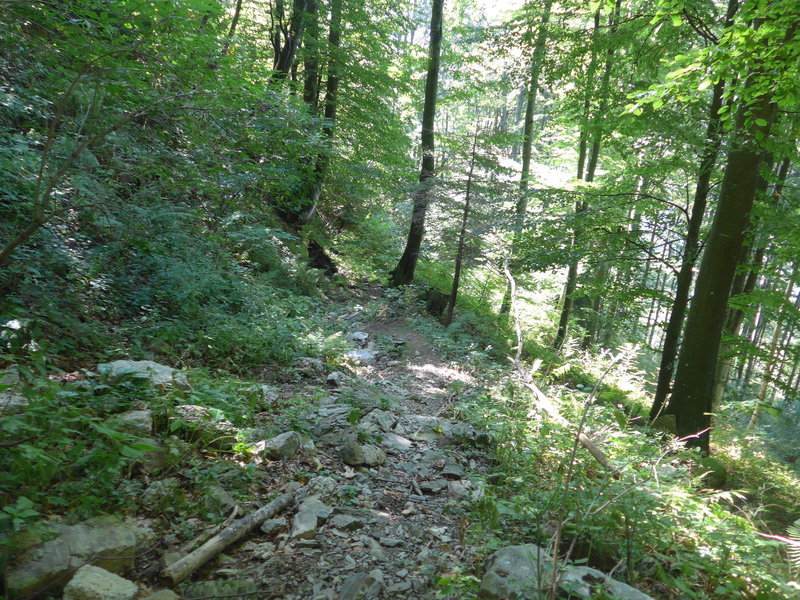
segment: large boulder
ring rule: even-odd
[[[479,597],[488,600],[541,600],[546,597],[545,592],[553,577],[552,557],[543,549],[532,544],[507,547],[497,551],[486,560],[484,573],[479,592]],[[559,575],[558,586],[561,592],[571,598],[584,598],[588,600],[595,597],[599,593],[605,598],[615,598],[621,600],[653,600],[652,598],[625,584],[615,580],[598,570],[582,566],[565,566]]]
[[[104,569],[87,564],[79,569],[64,589],[63,600],[132,600],[138,594],[138,587],[134,583]]]
[[[187,404],[175,407],[171,428],[184,439],[205,446],[221,450],[231,450],[237,441],[238,430],[228,421],[224,419],[215,419],[210,409],[204,406]]]
[[[46,595],[57,595],[67,582],[71,574],[84,565],[90,564],[118,574],[124,574],[132,568],[137,551],[138,538],[147,536],[149,532],[113,517],[99,517],[74,525],[55,525],[53,538],[48,541],[43,541],[35,536],[27,536],[18,549],[17,554],[5,571],[5,588],[8,599],[32,598],[46,591]]]
[[[540,593],[540,583],[544,584],[549,581],[552,573],[552,559],[546,551],[533,544],[506,547],[493,553],[486,561],[484,567],[484,573],[479,592],[479,597],[490,600],[538,600],[543,597]]]
[[[111,362],[99,364],[96,369],[112,383],[126,377],[147,379],[155,386],[169,386],[174,384],[187,387],[188,383],[185,374],[171,367],[147,360],[138,361],[124,360],[119,360]]]

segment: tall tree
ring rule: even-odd
[[[434,146],[434,126],[440,65],[441,45],[443,32],[442,23],[444,0],[433,0],[430,27],[429,55],[425,89],[421,136],[421,148],[422,154],[420,174],[417,189],[414,195],[411,221],[405,249],[397,265],[390,275],[390,285],[397,286],[408,284],[413,280],[424,232],[426,214],[430,199],[431,186],[435,171]]]
[[[699,447],[704,454],[709,452],[711,400],[720,342],[730,292],[756,192],[763,153],[762,144],[769,134],[775,115],[775,107],[769,94],[755,92],[752,83],[748,89],[757,96],[739,110],[736,118],[735,137],[728,155],[717,208],[698,275],[695,291],[688,313],[684,339],[679,356],[673,392],[667,410],[676,416],[678,435],[689,438],[689,445]]]
[[[528,192],[532,151],[534,118],[540,78],[543,65],[547,41],[547,28],[550,18],[553,0],[545,0],[535,41],[533,54],[531,60],[529,79],[525,97],[526,103],[523,132],[522,151],[522,161],[519,188],[519,196],[515,208],[515,226],[510,251],[510,259],[513,259],[515,248],[518,244],[524,218],[528,205]],[[509,313],[511,302],[511,283],[508,281],[500,311],[501,316]]]

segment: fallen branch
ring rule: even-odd
[[[171,585],[178,585],[205,563],[219,554],[227,547],[239,540],[260,524],[286,508],[294,502],[295,493],[287,493],[276,498],[266,505],[254,512],[234,522],[194,551],[163,570],[160,577]]]
[[[540,408],[544,410],[555,422],[565,427],[569,427],[569,422],[560,414],[555,406],[550,400],[538,387],[534,382],[525,382],[524,385],[533,392]],[[591,439],[582,432],[578,432],[578,439],[580,442],[602,466],[611,471],[617,477],[617,472],[610,464],[607,457]]]
[[[225,521],[207,530],[200,535],[186,542],[177,552],[182,556],[188,555],[197,548],[226,528],[232,523],[240,511],[237,505],[231,512]]]

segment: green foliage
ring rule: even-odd
[[[460,404],[459,411],[480,427],[492,431],[497,441],[494,469],[486,479],[483,498],[472,504],[472,536],[489,552],[506,544],[530,542],[547,546],[561,525],[561,549],[573,548],[571,560],[623,573],[633,585],[646,592],[650,586],[666,586],[686,598],[788,597],[787,575],[774,543],[758,537],[752,520],[760,508],[743,505],[744,495],[734,492],[698,491],[689,471],[696,468],[694,454],[674,448],[663,449],[646,432],[614,419],[607,408],[597,405],[589,409],[587,425],[619,473],[619,478],[610,477],[586,452],[579,448],[571,480],[566,480],[574,438],[572,431],[549,421],[526,391],[510,384]],[[546,392],[570,423],[576,423],[585,401],[583,394],[555,386]],[[768,573],[762,567],[766,556],[774,563]]]
[[[59,383],[22,369],[28,383],[22,393],[28,402],[23,411],[4,414],[0,428],[3,440],[10,443],[0,449],[0,497],[6,508],[0,516],[0,538],[54,512],[76,518],[92,516],[103,511],[125,508],[135,491],[119,485],[144,453],[153,449],[149,442],[129,433],[108,417],[130,408],[134,402],[145,401],[154,395],[148,384],[135,380],[125,381],[111,387],[94,379],[80,380],[69,383]]]

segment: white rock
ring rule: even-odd
[[[138,587],[132,582],[100,568],[89,565],[85,565],[78,570],[64,589],[63,600],[131,600],[138,594]]]
[[[173,384],[184,386],[188,385],[185,375],[174,368],[151,361],[146,360],[140,361],[119,360],[109,363],[104,363],[97,366],[98,372],[113,381],[125,376],[149,379],[152,384],[158,386],[167,386]]]

